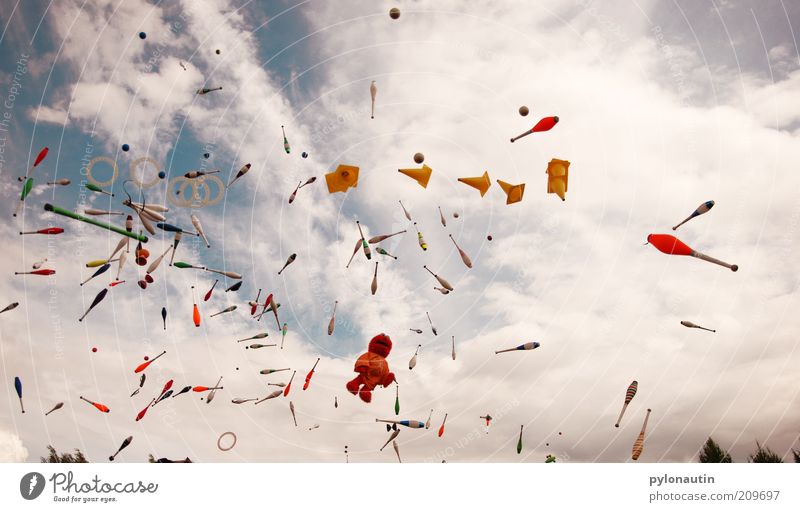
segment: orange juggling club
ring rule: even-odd
[[[258,305],[258,301],[260,297],[261,289],[259,289],[257,295],[256,299],[254,301],[250,301],[249,303],[251,307],[251,311],[250,312],[251,316],[254,316],[256,313]]]
[[[196,327],[200,327],[201,321],[200,313],[198,308],[197,303],[194,297],[194,286],[191,287],[192,292],[193,304],[193,321]]]
[[[105,413],[109,413],[110,409],[106,406],[103,404],[91,401],[87,399],[82,396],[78,397],[84,401],[92,405],[100,411]]]
[[[44,159],[47,155],[49,151],[49,147],[44,147],[38,154],[32,167],[26,174],[26,176],[30,175],[30,172],[38,166]]]
[[[39,269],[34,271],[26,272],[15,272],[15,275],[40,275],[47,276],[52,275],[56,273],[56,271],[51,269]]]
[[[45,228],[35,231],[19,232],[20,235],[38,234],[47,235],[54,235],[63,233],[65,229],[58,227],[52,227],[50,228]]]
[[[305,379],[305,382],[303,386],[303,390],[307,390],[310,384],[310,382],[312,378],[316,367],[320,360],[320,358],[319,357],[307,375]]]
[[[223,388],[222,386],[215,386],[211,387],[203,386],[194,386],[191,391],[198,392],[202,392],[220,389],[224,389]]]
[[[443,422],[438,432],[438,437],[442,437],[445,429],[445,424],[447,417],[447,412],[444,417]]]
[[[163,396],[168,390],[170,390],[174,382],[171,378],[164,386],[162,389],[161,393],[159,394],[159,398]]]
[[[284,397],[288,396],[289,392],[290,392],[293,379],[296,373],[296,370],[294,370],[289,382],[285,388],[283,392]]]
[[[137,366],[135,370],[134,369],[134,373],[140,373],[146,369],[149,365],[162,356],[166,353],[166,351],[162,351],[162,353],[161,353],[149,360]]]
[[[675,255],[688,255],[700,259],[728,268],[734,272],[738,271],[738,265],[726,263],[722,261],[699,252],[695,251],[674,236],[666,234],[651,234],[647,236],[647,241],[660,251],[666,254]]]
[[[138,413],[135,419],[137,422],[141,420],[146,414],[149,408],[155,401],[155,399],[151,399],[150,403],[142,410]]]
[[[204,297],[204,301],[208,301],[211,297],[213,291],[215,287],[218,282],[218,280],[215,280],[214,284],[212,286],[209,290],[205,295]]]
[[[533,133],[547,131],[551,129],[559,122],[559,118],[556,116],[549,116],[541,119],[534,127],[527,131],[515,137],[511,138],[512,143],[521,138]]]

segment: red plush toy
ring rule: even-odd
[[[360,356],[356,362],[354,369],[359,375],[345,385],[351,394],[358,394],[363,401],[369,403],[372,397],[372,390],[379,385],[386,387],[396,381],[395,376],[389,369],[386,359],[392,349],[392,340],[386,335],[382,333],[373,338],[368,345],[368,351]]]

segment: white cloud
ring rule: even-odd
[[[246,287],[274,292],[290,327],[285,349],[246,350],[232,341],[268,329],[271,343],[279,337],[271,317],[249,324],[242,312],[245,294],[227,295],[218,286],[198,330],[191,323],[190,284],[203,293],[214,280],[196,271],[161,268],[147,292],[139,292],[131,265],[122,284],[81,325],[75,322],[103,281],[79,290],[83,260],[104,256],[117,240],[89,229],[83,239],[58,238],[58,286],[31,278],[4,284],[3,296],[24,296],[23,308],[4,320],[5,359],[18,365],[27,387],[44,409],[56,401],[69,402],[64,411],[27,425],[27,445],[80,446],[91,460],[103,460],[126,435],[135,434],[125,460],[144,460],[146,454],[202,460],[339,461],[347,444],[353,461],[390,461],[394,454],[377,451],[386,435],[373,419],[393,416],[394,390],[379,390],[368,407],[345,392],[354,359],[375,332],[389,332],[396,344],[388,361],[400,380],[401,417],[425,420],[433,407],[435,426],[448,413],[447,435],[440,440],[430,431],[404,431],[399,439],[405,460],[540,461],[550,452],[565,460],[626,461],[646,408],[654,409],[644,461],[689,461],[709,434],[741,460],[758,437],[780,452],[792,445],[797,420],[791,370],[797,359],[797,320],[790,315],[800,269],[793,252],[798,213],[792,193],[800,184],[789,163],[800,157],[795,137],[766,127],[759,115],[734,105],[688,107],[678,86],[655,79],[672,57],[699,74],[690,54],[677,47],[669,56],[636,25],[598,26],[597,12],[582,10],[564,23],[554,15],[569,6],[558,1],[535,10],[488,3],[464,9],[462,2],[414,4],[395,22],[353,3],[319,4],[306,12],[317,59],[288,89],[262,62],[257,39],[249,33],[245,15],[225,2],[186,2],[186,24],[157,69],[134,79],[116,70],[140,70],[147,57],[137,41],[116,37],[149,23],[148,33],[162,33],[166,23],[158,9],[114,14],[107,36],[101,10],[63,16],[62,38],[77,15],[112,47],[76,36],[65,59],[82,73],[68,105],[70,115],[114,145],[122,138],[161,157],[184,134],[215,143],[233,171],[249,160],[254,169],[235,185],[223,208],[199,213],[213,243],[209,251],[184,238],[177,259],[224,265],[245,274]],[[649,232],[666,232],[701,202],[716,199],[713,211],[681,228],[678,235],[696,249],[741,265],[738,274],[692,259],[665,256],[642,244]],[[409,229],[383,245],[399,260],[380,259],[378,295],[368,293],[374,267],[359,254],[349,270],[344,269],[357,238],[356,217],[363,222],[366,236]],[[158,404],[139,424],[131,420],[168,378],[176,385],[212,385],[221,374],[225,388],[209,406],[195,394]],[[267,382],[286,382],[291,375],[259,376],[263,367],[297,369],[292,395],[301,428],[292,424],[286,399],[234,407],[229,398],[264,396]],[[509,207],[495,182],[485,197],[455,180],[486,171],[495,179],[527,183],[524,202]],[[360,186],[346,195],[327,195],[321,174],[341,162],[361,166]],[[547,161],[555,157],[572,161],[567,202],[545,194]],[[427,190],[396,172],[420,150],[435,173]],[[51,247],[34,238],[7,255],[20,270]],[[132,367],[163,348],[169,353],[150,370],[141,396],[127,398],[138,383]],[[626,388],[635,377],[641,388],[620,430],[612,429]],[[554,131],[507,142],[546,114],[562,118]],[[429,243],[423,254],[396,200],[403,200]],[[240,445],[227,455],[216,450],[216,438],[227,429],[236,431]],[[492,351],[536,339],[543,346],[532,352],[495,355]],[[455,292],[442,297],[423,263],[453,282]],[[298,182],[314,174],[319,178],[291,206],[285,201]],[[106,417],[75,399],[80,393],[111,405]],[[313,92],[308,105],[291,104],[284,95],[296,87]],[[31,321],[48,304],[50,289],[59,293],[48,324]],[[324,334],[333,300],[339,300],[337,336]],[[476,265],[467,271],[446,234],[452,233]],[[716,335],[681,328],[682,318],[719,328]],[[310,390],[301,391],[303,377],[318,356],[322,358]],[[376,119],[369,120],[369,83],[378,81]],[[225,90],[197,98],[191,94],[204,80]],[[518,457],[514,450],[519,424],[526,424],[525,453]],[[241,311],[212,319],[205,316],[237,301]],[[294,152],[283,154],[280,127],[285,124]],[[299,258],[279,279],[275,273],[293,251]],[[487,436],[478,417],[490,412],[496,419]],[[424,344],[415,370],[406,366],[418,343]],[[58,358],[36,340],[56,338]],[[168,332],[162,332],[158,311],[168,305]],[[188,225],[188,212],[172,211],[176,225]],[[685,89],[694,92],[698,75],[687,72]],[[424,311],[429,311],[440,336],[431,336]],[[458,358],[450,359],[450,336],[456,336]],[[438,205],[448,214],[447,230],[439,224]],[[526,119],[515,113],[521,103],[532,108]],[[152,242],[151,254],[161,254],[163,242]]]
[[[54,124],[63,126],[67,124],[68,120],[68,114],[62,110],[43,105],[42,105],[35,109],[28,109],[27,114],[30,119],[35,122]]]
[[[25,462],[28,456],[28,452],[19,436],[13,433],[4,430],[0,430],[0,462],[6,463],[11,462]]]

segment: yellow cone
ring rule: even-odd
[[[522,200],[524,194],[525,184],[513,185],[508,183],[501,180],[496,180],[499,185],[506,194],[507,196],[507,205],[519,202]]]
[[[483,176],[479,177],[459,178],[457,180],[479,190],[481,194],[482,198],[490,187],[491,183],[489,177],[488,172],[485,172]]]
[[[548,187],[547,192],[556,194],[564,201],[568,187],[569,161],[553,159],[549,163],[546,173],[548,174]]]
[[[339,165],[335,171],[325,175],[326,181],[328,187],[329,193],[344,192],[351,187],[357,187],[359,172],[359,168],[354,166],[344,165]]]
[[[410,169],[399,169],[398,171],[417,181],[420,186],[426,188],[432,173],[432,169],[424,163],[422,168]]]

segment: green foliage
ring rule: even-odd
[[[50,445],[47,446],[49,452],[47,457],[40,457],[40,461],[43,463],[87,463],[89,462],[84,455],[79,449],[75,449],[75,454],[69,452],[58,454],[54,447]]]
[[[722,449],[713,439],[709,437],[702,449],[699,455],[699,461],[702,463],[733,463],[732,458],[729,453]]]

